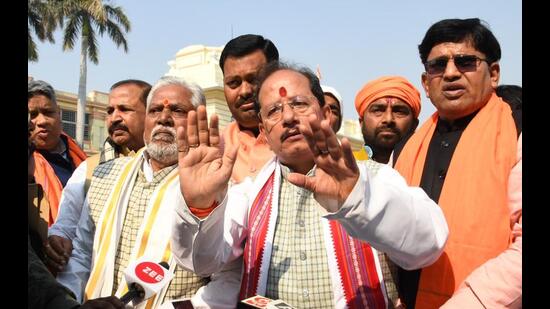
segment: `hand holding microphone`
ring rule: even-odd
[[[145,300],[150,298],[155,295],[170,282],[174,275],[169,270],[169,265],[165,262],[156,263],[143,259],[139,259],[129,264],[124,274],[129,289],[127,293],[123,295],[120,299],[125,305],[132,301],[134,306]]]
[[[295,309],[291,305],[282,300],[275,300],[259,295],[258,295],[242,300],[237,306],[238,309],[258,308],[273,309]]]

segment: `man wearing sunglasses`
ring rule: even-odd
[[[432,25],[419,46],[420,56],[425,68],[422,78],[424,90],[437,110],[408,141],[397,160],[396,167],[411,185],[420,185],[444,212],[450,228],[449,238],[444,253],[436,263],[422,270],[400,272],[400,285],[408,308],[440,308],[520,308],[522,297],[522,149],[521,126],[516,126],[511,108],[494,93],[499,81],[501,48],[494,35],[478,18],[442,20]]]
[[[398,264],[408,269],[429,264],[436,260],[447,236],[446,223],[438,206],[419,188],[408,187],[400,175],[388,166],[370,160],[357,163],[354,159],[349,141],[344,137],[340,143],[330,125],[330,107],[326,104],[318,78],[309,69],[292,67],[278,62],[271,62],[259,73],[255,107],[259,117],[259,128],[276,156],[265,165],[253,182],[248,178],[241,183],[227,188],[236,155],[236,147],[226,147],[223,155],[217,143],[219,139],[215,114],[208,128],[206,110],[203,106],[190,113],[186,129],[178,131],[179,165],[183,198],[178,206],[171,244],[179,264],[204,276],[217,271],[227,263],[244,260],[240,294],[241,300],[257,295],[283,300],[297,308],[378,308],[393,307],[389,301],[377,252],[385,252]],[[206,217],[193,216],[195,209],[206,209],[213,208]]]

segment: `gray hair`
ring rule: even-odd
[[[28,82],[28,99],[38,95],[43,95],[47,97],[53,104],[57,105],[56,97],[55,92],[52,86],[46,82],[41,80],[32,80]]]
[[[182,78],[174,76],[163,76],[157,81],[151,89],[147,98],[147,108],[151,103],[153,96],[158,89],[170,85],[177,85],[183,87],[191,92],[191,101],[192,105],[196,108],[200,105],[206,105],[206,100],[202,88],[195,83],[186,81]]]

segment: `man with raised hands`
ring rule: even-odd
[[[349,141],[344,139],[339,143],[328,119],[331,110],[325,103],[319,80],[309,69],[292,67],[275,61],[263,68],[259,76],[256,105],[260,119],[259,127],[276,157],[265,165],[253,182],[249,179],[228,189],[228,184],[237,151],[236,147],[227,147],[222,155],[216,115],[212,116],[209,127],[205,108],[201,106],[189,113],[187,128],[178,128],[179,174],[183,200],[177,205],[171,244],[174,256],[180,265],[200,275],[208,275],[221,269],[225,264],[243,259],[243,269],[239,300],[260,294],[272,299],[281,299],[297,308],[339,308],[394,307],[388,301],[378,258],[377,251],[385,252],[396,264],[409,269],[430,264],[438,258],[447,238],[448,230],[443,214],[421,189],[409,187],[398,173],[388,166],[371,161],[356,163]],[[198,217],[196,209],[210,209],[209,213]]]

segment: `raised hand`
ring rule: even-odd
[[[305,138],[313,154],[317,168],[315,172],[315,176],[310,177],[299,173],[291,173],[288,178],[291,183],[314,192],[316,200],[326,209],[330,212],[336,212],[341,206],[347,198],[353,189],[359,177],[359,170],[353,155],[350,143],[346,138],[342,139],[341,146],[331,127],[328,118],[320,122],[315,115],[310,115],[299,124],[300,131]]]
[[[223,153],[220,147],[220,136],[218,126],[218,118],[216,114],[212,115],[210,122],[210,127],[208,127],[206,108],[201,105],[195,110],[188,113],[187,127],[181,127],[177,129],[178,156],[180,184],[181,191],[188,206],[196,208],[206,208],[211,207],[215,200],[221,200],[225,194],[235,160],[238,147],[231,148],[227,147]]]

